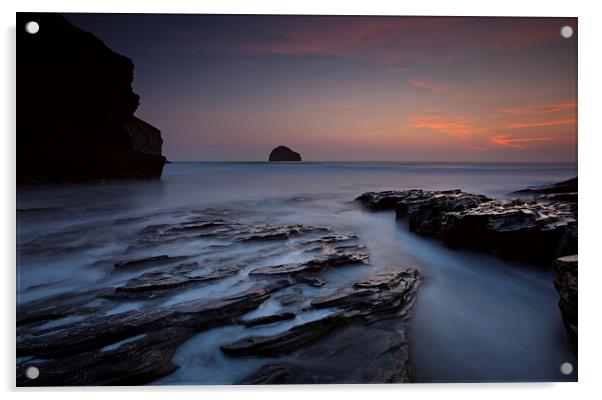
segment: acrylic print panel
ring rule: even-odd
[[[577,103],[576,90],[577,20],[573,18],[506,18],[242,15],[17,14],[17,151],[17,385],[22,386],[563,381],[577,381]]]

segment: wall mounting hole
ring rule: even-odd
[[[560,372],[565,375],[569,375],[573,372],[573,368],[572,364],[568,362],[565,362],[560,365]]]
[[[25,29],[27,33],[31,34],[35,34],[39,31],[39,27],[40,28],[38,23],[34,21],[30,21],[25,24]]]
[[[573,31],[572,27],[567,25],[568,26],[563,26],[560,31],[560,33],[562,37],[567,39],[573,36]]]
[[[40,372],[38,368],[34,366],[29,366],[25,371],[25,376],[29,379],[33,380],[38,378],[40,374]]]

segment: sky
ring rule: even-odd
[[[284,144],[299,152],[306,161],[576,162],[577,150],[577,18],[382,17],[317,16],[97,14],[65,14],[73,24],[100,37],[111,49],[132,59],[135,65],[133,88],[142,98],[136,115],[160,129],[164,140],[163,152],[170,161],[265,161],[273,147]],[[560,36],[561,27],[572,26],[574,33],[570,39]]]

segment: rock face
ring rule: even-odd
[[[506,258],[521,260],[537,264],[547,264],[558,256],[575,253],[577,249],[576,226],[576,218],[570,206],[562,203],[514,200],[494,200],[460,212],[450,212],[444,216],[439,237],[444,241],[452,245],[468,247],[492,252]]]
[[[269,156],[269,162],[298,162],[302,161],[301,155],[287,147],[282,145],[273,149]]]
[[[76,181],[95,179],[136,178],[160,178],[165,159],[161,154],[162,141],[160,131],[134,116],[140,97],[132,91],[134,65],[130,59],[114,52],[95,36],[74,26],[59,14],[41,13],[17,13],[17,38],[19,50],[17,61],[18,78],[17,121],[17,182]],[[28,21],[38,21],[41,30],[36,34],[28,34],[23,28]]]
[[[407,341],[404,328],[400,322],[408,319],[422,277],[414,268],[390,267],[366,279],[357,282],[330,295],[314,299],[311,303],[312,307],[319,309],[335,307],[338,311],[323,318],[298,325],[286,331],[270,336],[252,336],[221,346],[222,351],[232,357],[291,355],[287,358],[296,363],[267,364],[239,382],[243,384],[269,384],[278,383],[297,384],[301,383],[410,382],[410,369]],[[323,361],[317,364],[323,369],[305,367],[307,357],[323,357]],[[373,355],[377,351],[380,356],[375,360]],[[362,364],[361,373],[356,367]]]
[[[576,350],[578,345],[578,261],[577,254],[558,258],[555,263],[555,286],[560,296],[559,305],[569,341]]]
[[[438,191],[425,191],[416,189],[403,191],[368,192],[355,199],[371,210],[395,210],[397,219],[408,219],[410,231],[440,239],[450,245],[488,251],[509,259],[516,259],[538,264],[548,264],[556,257],[577,253],[577,225],[576,202],[559,197],[550,189],[529,199],[505,200],[493,200],[481,195],[466,193],[460,190]],[[566,184],[557,186],[566,194]]]

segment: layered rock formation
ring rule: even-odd
[[[269,156],[269,162],[298,162],[302,161],[301,155],[298,153],[285,146],[278,146],[272,150]]]
[[[208,351],[222,352],[236,360],[239,356],[255,357],[258,369],[245,377],[235,377],[241,383],[333,383],[406,382],[410,380],[409,344],[405,332],[422,277],[415,269],[396,266],[384,269],[371,265],[368,250],[357,235],[311,225],[279,225],[241,220],[236,211],[227,209],[160,212],[113,221],[128,228],[127,249],[85,268],[105,268],[113,285],[73,290],[17,305],[17,386],[130,385],[148,383],[176,371],[178,366],[173,357],[180,346],[197,335],[228,324],[242,329],[234,336],[226,336],[206,345]],[[71,231],[40,237],[19,246],[20,254],[49,256],[49,251],[65,251],[74,246]],[[327,276],[336,270],[354,269],[359,274],[354,282],[333,286],[333,278]],[[36,380],[27,379],[25,372],[29,366],[38,366],[42,372]],[[263,311],[257,309],[266,302],[270,303]]]
[[[408,219],[410,231],[437,238],[451,245],[488,251],[509,259],[516,259],[538,264],[548,264],[556,257],[577,253],[577,214],[575,197],[560,197],[552,190],[547,190],[541,194],[527,199],[505,200],[494,200],[481,195],[466,193],[460,190],[438,191],[425,191],[416,189],[403,191],[368,192],[355,199],[371,210],[395,210],[397,219]],[[563,194],[567,194],[565,185],[560,185]]]
[[[132,91],[134,65],[130,59],[114,52],[95,36],[74,26],[59,14],[41,13],[17,13],[17,40],[19,50],[17,60],[17,182],[73,181],[124,178],[160,178],[165,159],[161,154],[162,141],[160,131],[134,116],[140,97]],[[36,34],[29,34],[23,28],[28,21],[38,21],[41,30]]]
[[[333,308],[340,310],[320,319],[295,326],[287,331],[270,336],[253,336],[221,346],[222,351],[229,356],[276,356],[290,353],[295,363],[267,364],[239,382],[243,384],[271,384],[275,383],[298,384],[306,383],[399,382],[409,382],[411,373],[408,352],[408,345],[403,326],[398,321],[406,319],[415,299],[422,277],[414,268],[390,267],[364,280],[359,281],[330,295],[313,299],[311,306],[318,309]],[[317,364],[318,368],[307,368],[309,360],[314,361],[318,353],[325,360]],[[375,359],[372,355],[375,351],[381,354]],[[363,367],[358,371],[357,363]],[[363,376],[357,377],[359,371]]]

